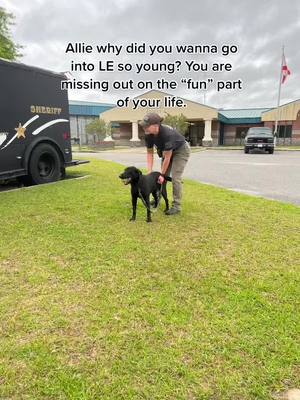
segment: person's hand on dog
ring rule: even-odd
[[[163,184],[165,181],[165,179],[163,175],[160,175],[158,178],[158,182],[159,184]]]

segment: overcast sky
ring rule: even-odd
[[[60,72],[70,70],[71,60],[78,62],[85,61],[93,63],[98,66],[98,60],[131,63],[173,63],[177,60],[182,62],[182,68],[185,59],[200,62],[228,62],[233,64],[232,72],[220,73],[188,73],[182,69],[174,74],[151,72],[137,74],[114,72],[73,72],[73,76],[79,80],[95,79],[100,81],[129,80],[154,80],[163,78],[180,82],[183,77],[202,80],[211,76],[216,80],[243,80],[243,90],[217,92],[213,87],[205,95],[205,104],[219,108],[230,108],[271,107],[276,106],[282,47],[284,43],[287,63],[292,73],[282,87],[281,104],[299,99],[300,75],[300,0],[217,0],[83,0],[76,0],[65,2],[58,0],[23,0],[2,0],[1,5],[16,16],[15,25],[11,28],[13,39],[24,47],[21,62]],[[199,45],[208,44],[220,46],[225,43],[239,46],[238,54],[226,57],[219,55],[195,55],[186,57],[175,54],[153,55],[143,54],[139,56],[125,54],[123,50],[119,56],[94,54],[77,55],[64,53],[69,42],[81,42],[95,46],[110,43],[124,46],[133,42],[143,43],[147,46],[157,44],[171,45],[190,44]],[[120,97],[139,95],[144,91],[117,91],[73,90],[69,92],[69,99],[113,103]],[[204,99],[203,91],[188,90],[181,83],[177,90],[166,90],[170,93],[203,103]]]

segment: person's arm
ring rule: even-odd
[[[163,162],[161,170],[162,175],[165,175],[168,169],[172,155],[173,151],[172,150],[168,150],[163,152]]]
[[[148,173],[151,173],[153,168],[153,157],[154,159],[153,152],[154,154],[153,150],[153,146],[152,148],[147,148],[147,165]]]

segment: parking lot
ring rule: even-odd
[[[277,151],[272,155],[257,152],[250,154],[245,154],[240,150],[207,150],[198,152],[192,153],[185,172],[185,177],[196,180],[203,183],[211,184],[247,194],[285,202],[300,205],[300,151]],[[146,167],[146,153],[144,148],[136,148],[138,149],[108,151],[97,153],[82,153],[74,154],[74,158],[79,157],[95,158],[114,161],[128,166],[133,165],[141,168]],[[156,156],[155,169],[159,169],[159,160]]]
[[[186,168],[184,176],[202,183],[214,185],[250,195],[263,197],[297,205],[300,205],[300,151],[278,151],[271,155],[260,152],[249,154],[245,154],[240,150],[207,150],[205,151],[193,152]],[[146,152],[144,148],[134,148],[136,149],[106,151],[95,153],[72,153],[75,160],[77,157],[89,159],[93,158],[113,161],[127,166],[134,165],[139,168],[146,168]],[[13,181],[10,185],[0,186],[0,191],[10,190],[18,188],[19,186]],[[160,159],[155,155],[154,169],[159,170],[160,166]]]

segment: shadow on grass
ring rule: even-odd
[[[25,185],[17,179],[12,179],[10,180],[6,180],[1,182],[0,185],[0,193],[3,192],[15,190],[24,188],[35,187],[39,185]],[[52,184],[59,182],[75,179],[83,178],[89,176],[88,174],[83,174],[82,171],[70,171],[72,172],[67,172],[65,178],[55,182],[49,182]]]

